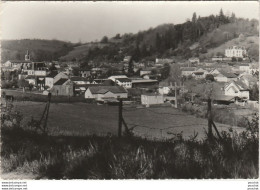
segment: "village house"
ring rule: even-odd
[[[93,84],[97,84],[105,86],[115,86],[115,82],[110,79],[94,79],[92,83]]]
[[[230,96],[239,97],[239,98],[248,100],[249,98],[249,91],[247,87],[240,81],[233,81],[229,82],[229,83],[225,85],[224,90],[225,95]]]
[[[54,71],[55,72],[52,72],[45,77],[45,86],[49,86],[47,87],[52,88],[55,82],[56,82],[60,79],[62,78],[67,79],[68,79],[68,75],[64,74],[66,73],[60,72],[58,73]]]
[[[7,61],[2,65],[1,70],[4,71],[13,71],[22,70],[23,65],[32,63],[31,61],[19,60],[9,60]]]
[[[250,72],[250,68],[249,64],[241,64],[238,66],[240,71],[244,71],[248,73]]]
[[[130,79],[126,78],[116,78],[115,81],[116,84],[123,87],[127,89],[130,88],[132,88],[132,81]]]
[[[159,86],[158,90],[159,94],[164,95],[166,95],[170,93],[174,87],[170,86]]]
[[[213,75],[215,80],[218,82],[226,82],[235,81],[237,80],[237,76],[236,75],[232,73],[229,73],[222,71],[221,70],[219,74],[215,74]]]
[[[90,84],[90,81],[86,78],[76,76],[72,76],[71,78],[70,76],[70,79],[73,83],[78,84]]]
[[[121,98],[127,98],[127,92],[123,87],[119,86],[93,86],[88,88],[85,93],[85,97],[86,99],[90,99],[103,100],[107,98],[116,98],[114,99]]]
[[[62,79],[60,79],[56,82],[55,82],[53,86],[50,90],[50,91],[53,95],[60,96],[74,96],[74,85],[72,81],[68,79],[60,78]]]
[[[161,66],[166,63],[172,63],[175,61],[173,59],[167,58],[156,58],[155,63],[155,65],[161,65]]]
[[[192,64],[199,64],[200,62],[199,58],[193,58],[195,57],[191,58],[190,57],[189,62]]]
[[[181,75],[184,76],[188,76],[193,74],[194,71],[195,73],[196,69],[195,67],[184,67],[182,68],[181,69]]]
[[[79,75],[82,77],[87,77],[91,76],[91,71],[86,69],[80,69],[79,71]]]
[[[34,86],[36,86],[36,80],[35,76],[26,76],[24,79],[30,83],[28,84],[30,84]]]
[[[199,72],[195,71],[197,72],[193,72],[192,77],[194,77],[196,80],[205,78],[205,73],[203,72]]]
[[[164,100],[163,95],[158,94],[154,93],[150,93],[152,94],[142,94],[141,97],[141,104],[143,105],[150,106],[148,105],[163,104],[164,102]]]
[[[158,80],[146,79],[138,78],[134,78],[136,79],[131,79],[132,81],[132,88],[158,88],[159,83]]]
[[[141,78],[143,75],[150,74],[152,73],[152,69],[154,68],[144,68],[140,70],[140,74]]]
[[[24,64],[22,68],[22,72],[28,74],[26,75],[37,76],[46,76],[47,74],[47,67],[45,63],[43,62],[33,62],[25,64]]]
[[[124,78],[129,78],[125,75],[113,75],[107,78],[115,82],[117,80],[115,79]]]
[[[223,56],[213,56],[212,59],[212,61],[223,61]]]
[[[30,59],[29,51],[27,49],[27,53],[25,55],[25,59],[23,60],[9,60],[4,63],[1,68],[3,72],[4,71],[10,71],[21,70],[24,65],[30,64],[33,62]]]
[[[247,55],[247,51],[246,51],[245,47],[241,46],[233,46],[231,47],[227,47],[229,48],[225,49],[225,56],[231,58],[233,57],[238,58],[242,58],[246,56]]]

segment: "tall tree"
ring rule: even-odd
[[[192,18],[192,22],[195,23],[197,22],[197,17],[196,12],[194,12]]]

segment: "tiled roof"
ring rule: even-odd
[[[223,71],[219,72],[226,77],[229,78],[236,78],[237,77],[234,73],[230,73]]]
[[[127,78],[117,78],[115,79],[121,82],[131,82],[131,80]]]
[[[62,79],[59,79],[56,83],[55,81],[54,85],[62,85],[69,79],[60,78]]]
[[[74,76],[70,78],[72,82],[73,81],[88,81],[88,79],[86,78],[75,76]]]
[[[9,60],[10,62],[15,63],[32,63],[32,61],[18,60]]]
[[[54,71],[52,72],[45,77],[53,78],[59,73],[56,71]]]
[[[94,87],[95,86],[87,88],[90,90],[92,94],[103,94],[109,91],[116,94],[119,93],[127,93],[127,92],[123,87],[119,86],[96,86]]]

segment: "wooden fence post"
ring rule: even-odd
[[[212,140],[213,136],[212,129],[212,120],[211,105],[211,100],[212,99],[208,98],[208,136],[209,140]]]
[[[119,121],[118,126],[118,137],[121,137],[122,133],[122,101],[120,98],[119,103],[119,118],[118,123]]]
[[[44,124],[43,129],[44,133],[46,133],[47,127],[47,123],[49,111],[50,104],[51,98],[51,93],[48,93],[48,101],[46,109],[47,113],[46,112],[46,117],[44,121]]]

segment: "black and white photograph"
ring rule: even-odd
[[[259,2],[215,1],[192,2],[184,1],[143,1],[73,2],[67,1],[61,2],[3,2],[1,8],[1,180],[97,180],[140,179],[144,180],[215,179],[245,179],[255,180],[259,178]]]

